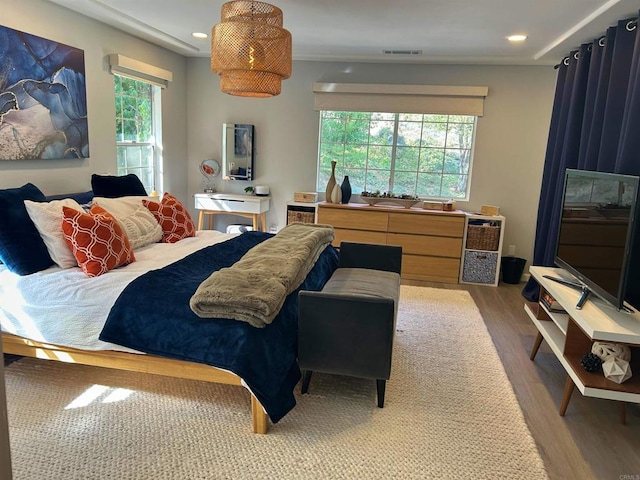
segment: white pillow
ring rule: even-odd
[[[93,200],[93,204],[97,204],[99,205],[119,220],[123,218],[134,214],[142,204],[143,199],[159,202],[159,197],[139,196],[125,196],[116,198],[94,197]]]
[[[140,206],[133,214],[123,217],[114,216],[121,225],[129,240],[131,247],[135,250],[152,243],[157,243],[162,239],[163,231],[160,225],[156,220],[152,213],[144,206]]]
[[[25,206],[30,217],[37,229],[44,242],[50,256],[57,265],[64,269],[74,267],[78,265],[76,260],[71,250],[65,240],[62,229],[63,216],[62,207],[65,206],[83,212],[82,206],[72,199],[68,198],[67,199],[55,200],[48,202],[36,202],[28,200],[24,200]]]

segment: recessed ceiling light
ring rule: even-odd
[[[201,39],[205,39],[209,37],[208,36],[206,33],[198,32],[193,32],[192,35],[195,38]]]
[[[508,40],[511,42],[521,42],[527,39],[527,35],[521,34],[516,34],[514,35],[508,36],[507,39]]]

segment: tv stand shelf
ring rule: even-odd
[[[539,347],[544,339],[567,372],[568,376],[560,409],[560,415],[564,415],[574,389],[577,388],[584,396],[615,400],[621,402],[640,403],[640,314],[636,312],[632,313],[622,312],[595,296],[591,296],[581,309],[575,309],[581,292],[570,286],[559,283],[545,277],[545,275],[571,281],[563,269],[535,266],[530,268],[531,274],[544,290],[550,293],[567,313],[550,312],[542,303],[525,303],[525,310],[538,330],[538,334],[531,353],[531,360],[534,360]],[[601,372],[589,373],[580,364],[581,357],[590,351],[594,341],[602,341],[629,345],[631,349],[631,368],[633,376],[621,384],[609,380]],[[621,408],[621,421],[625,421],[624,408]]]

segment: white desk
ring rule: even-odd
[[[198,230],[202,229],[205,215],[209,215],[209,220],[208,225],[209,229],[213,229],[213,218],[215,214],[230,214],[250,218],[252,219],[254,230],[266,231],[266,213],[269,209],[270,200],[270,196],[257,196],[236,194],[214,193],[194,194],[195,202],[195,208],[199,210],[198,225]]]

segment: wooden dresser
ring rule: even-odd
[[[458,283],[460,267],[465,219],[465,214],[461,211],[446,212],[425,210],[421,208],[407,208],[388,206],[371,206],[360,204],[332,204],[323,202],[318,204],[317,223],[334,225],[335,233],[334,246],[339,246],[340,242],[345,241],[394,245],[400,245],[403,249],[402,278],[417,280],[451,283]]]

